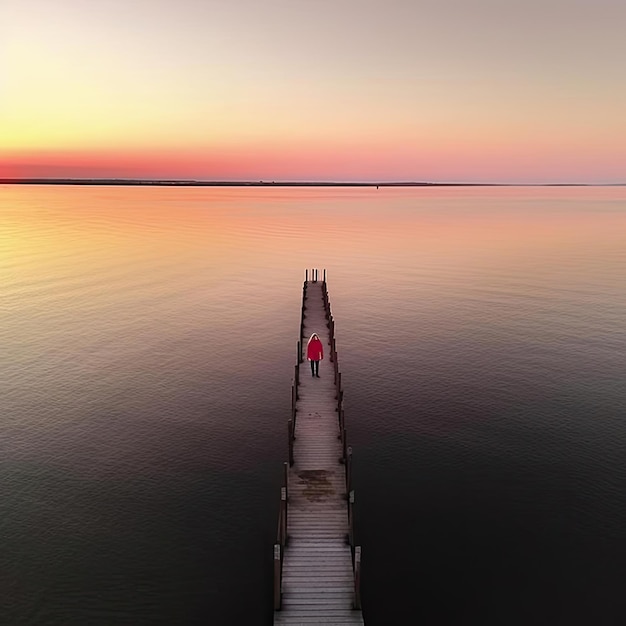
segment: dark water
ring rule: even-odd
[[[367,626],[413,623],[508,625],[624,624],[626,604],[626,192],[621,188],[557,189],[552,188],[359,190],[0,187],[1,354],[0,479],[0,624],[17,625],[271,624],[271,548],[274,537],[304,267],[327,267],[345,389],[346,417],[354,450],[357,538],[363,547],[363,603]]]

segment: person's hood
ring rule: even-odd
[[[313,339],[317,334],[318,340],[322,341],[319,339],[319,335],[317,333],[313,333],[310,337],[307,343],[308,346]]]

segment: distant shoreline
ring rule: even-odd
[[[438,182],[359,182],[341,181],[337,182],[309,181],[218,181],[180,180],[118,179],[82,179],[60,178],[0,178],[0,184],[53,185],[127,186],[151,186],[220,187],[377,187],[518,187],[522,186],[531,187],[605,187],[626,186],[626,183],[500,183]]]

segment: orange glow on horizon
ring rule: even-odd
[[[173,148],[133,150],[93,150],[0,151],[0,178],[121,178],[277,181],[302,180],[391,181],[395,180],[445,182],[623,182],[623,168],[619,165],[626,156],[626,148],[588,145],[585,150],[573,140],[557,149],[544,145],[541,162],[536,159],[537,145],[522,146],[486,138],[478,151],[469,143],[448,141],[432,145],[425,144],[394,146],[388,142],[362,141],[358,144],[329,146],[322,144],[307,146],[253,144],[247,148],[230,146],[188,150]],[[613,156],[611,167],[605,163],[607,152]]]

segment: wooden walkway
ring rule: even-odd
[[[282,489],[277,542],[275,546],[275,625],[334,624],[339,625],[364,624],[360,600],[360,547],[354,547],[352,521],[353,493],[351,489],[351,449],[347,446],[343,412],[341,381],[337,360],[334,327],[325,280],[305,280],[303,291],[303,312],[292,396],[292,417],[289,421],[289,464],[285,463],[285,485]],[[313,331],[318,334],[324,345],[324,359],[320,362],[319,378],[313,377],[306,356],[306,344]],[[317,270],[312,270],[312,278],[318,278]]]

